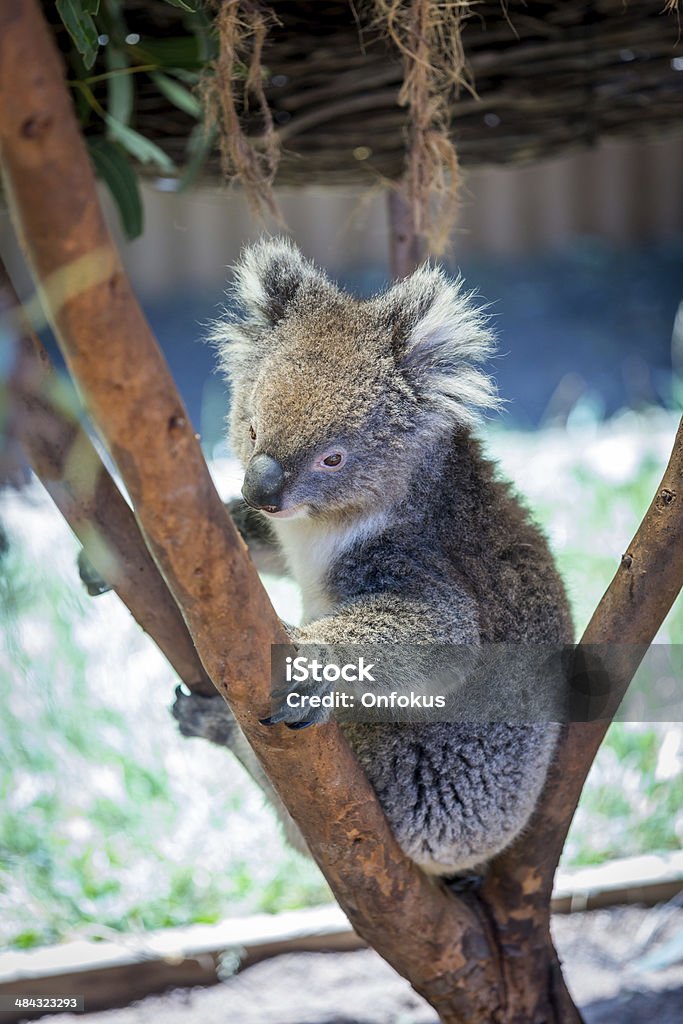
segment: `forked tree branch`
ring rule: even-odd
[[[182,613],[208,674],[233,711],[357,931],[406,977],[436,1008],[445,1024],[535,1024],[541,1020],[568,1023],[580,1020],[560,980],[549,986],[547,972],[557,966],[547,927],[551,879],[581,787],[606,725],[569,726],[558,753],[557,763],[527,837],[494,862],[480,896],[456,899],[430,883],[400,852],[372,790],[335,725],[299,733],[259,727],[258,719],[269,712],[269,646],[287,639],[215,491],[186,414],[163,359],[131,291],[99,210],[92,172],[63,81],[59,60],[34,0],[6,0],[0,13],[0,154],[13,216],[67,363],[118,466],[131,498],[142,533]],[[635,623],[645,623],[637,638],[651,638],[681,585],[681,439],[672,458],[672,499],[661,498],[669,513],[651,509],[631,550],[632,565],[656,566],[663,581],[646,576],[632,581],[635,598],[624,608],[620,574],[598,609],[586,637],[602,640],[625,635]],[[676,542],[679,550],[666,565],[660,555]],[[659,590],[656,602],[637,595]],[[628,665],[624,663],[620,683],[627,684]]]
[[[161,354],[131,290],[99,208],[93,173],[64,82],[60,61],[35,0],[5,0],[0,13],[0,156],[13,219],[40,290],[43,304],[71,372],[121,473],[147,544],[181,610],[209,676],[224,695],[357,931],[433,1003],[445,1022],[496,1020],[501,1002],[498,967],[476,912],[436,888],[399,850],[370,785],[334,724],[302,733],[259,726],[269,710],[270,645],[288,640],[213,486],[189,420]]]

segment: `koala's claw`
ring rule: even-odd
[[[261,720],[261,724],[265,726],[272,726],[281,723],[292,729],[299,730],[314,725],[324,724],[331,718],[331,709],[323,707],[312,707],[308,701],[302,699],[297,702],[298,706],[291,706],[286,699],[290,694],[297,693],[300,698],[313,697],[324,697],[330,690],[330,684],[321,680],[314,683],[308,683],[304,686],[290,685],[275,691],[271,695],[275,709],[271,715]]]
[[[445,878],[444,881],[448,889],[452,892],[457,895],[470,892],[475,892],[479,890],[483,883],[483,876],[475,871],[464,872]]]
[[[308,720],[290,723],[285,720],[291,708],[282,709],[271,716],[259,720],[260,724],[268,727],[283,723],[291,730],[300,730],[316,724],[313,720]]]

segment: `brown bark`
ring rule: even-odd
[[[65,357],[128,488],[142,532],[183,615],[211,680],[226,698],[357,931],[433,1004],[446,1024],[574,1024],[581,1019],[566,993],[549,936],[548,909],[552,877],[578,795],[605,724],[568,727],[534,822],[525,839],[494,861],[480,894],[454,898],[427,880],[403,855],[393,839],[374,794],[335,725],[294,733],[257,724],[268,712],[269,644],[287,639],[211,483],[196,440],[166,366],[128,284],[98,208],[91,168],[75,121],[57,57],[34,0],[6,0],[0,14],[0,155],[14,219]],[[629,549],[638,573],[641,559],[653,559],[668,583],[641,576],[632,586],[659,590],[657,600],[625,603],[619,573],[586,635],[603,639],[621,635],[643,615],[642,638],[654,632],[680,585],[680,560],[662,563],[661,552],[681,536],[680,446],[678,442],[665,507],[645,518],[640,542]]]
[[[387,191],[387,211],[389,227],[390,270],[393,279],[407,278],[420,264],[425,259],[426,253],[424,241],[416,229],[413,206],[406,194],[406,183],[392,188]]]
[[[104,466],[87,433],[55,397],[59,393],[57,375],[42,344],[26,321],[4,264],[0,260],[0,319],[16,346],[15,367],[10,380],[13,420],[17,435],[32,467],[77,537],[90,561],[103,578],[107,580],[141,626],[152,638],[185,684],[196,691],[211,695],[215,690],[202,665],[181,614],[147,548],[132,511]]]

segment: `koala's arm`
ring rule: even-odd
[[[287,574],[288,570],[274,535],[264,517],[252,510],[240,499],[234,499],[224,504],[235,526],[247,545],[256,569],[260,572],[281,576]],[[102,577],[89,560],[84,549],[80,550],[77,561],[79,576],[91,597],[106,593],[112,589],[111,584]]]
[[[300,644],[320,644],[402,642],[436,641],[426,614],[428,609],[391,595],[379,595],[352,603],[337,614],[314,622],[303,628],[286,627],[294,642]],[[182,736],[203,738],[229,749],[263,791],[276,812],[288,841],[299,852],[308,854],[308,848],[297,826],[272,786],[257,758],[241,731],[228,705],[221,696],[185,695],[178,686],[172,712]],[[473,637],[470,626],[463,622],[461,643]],[[294,729],[302,726],[295,714],[287,723]],[[314,721],[324,721],[324,714]],[[306,724],[312,724],[310,713]],[[275,724],[276,716],[271,721]]]
[[[242,499],[235,499],[226,503],[225,507],[229,513],[235,526],[247,545],[256,569],[260,572],[281,576],[289,574],[287,566],[274,534],[265,518],[247,505]]]
[[[479,645],[480,637],[476,607],[470,598],[456,590],[441,594],[434,588],[426,601],[396,593],[382,593],[360,596],[340,607],[335,613],[313,621],[302,627],[289,629],[295,644],[310,647],[321,645],[319,660],[325,661],[326,645],[392,645],[391,664],[392,682],[397,690],[415,681],[421,658],[425,659],[426,679],[430,674],[430,645],[462,645],[462,658]],[[331,710],[323,707],[313,709],[305,700],[292,707],[287,704],[285,690],[279,692],[282,702],[269,719],[268,724],[283,722],[292,728],[301,728],[326,721],[331,716]],[[326,681],[311,680],[304,683],[292,683],[289,689],[306,696],[320,697],[335,687]],[[335,657],[340,656],[340,651],[335,649]],[[356,655],[350,650],[351,660]],[[309,657],[317,657],[310,651]]]

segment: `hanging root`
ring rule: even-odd
[[[432,252],[439,256],[447,247],[458,210],[459,167],[456,151],[450,137],[449,102],[462,86],[473,91],[467,72],[461,37],[462,20],[471,12],[471,0],[365,0],[366,12],[375,27],[385,33],[404,58],[404,79],[397,101],[409,111],[405,193],[411,212],[414,234],[425,240]],[[272,190],[280,155],[279,142],[265,94],[262,52],[269,28],[277,19],[272,6],[255,0],[209,0],[216,11],[216,24],[219,40],[219,55],[203,84],[208,126],[219,125],[223,175],[240,181],[250,206],[259,216],[267,211],[283,222]],[[239,119],[255,104],[263,126],[258,138],[248,137]]]
[[[384,28],[392,42],[401,52],[404,62],[404,79],[398,102],[409,110],[406,192],[411,206],[415,232],[426,239],[431,251],[439,256],[447,247],[458,209],[459,166],[456,151],[450,137],[449,99],[463,86],[473,92],[468,76],[461,37],[462,22],[470,10],[470,0],[373,0],[376,25]]]
[[[266,210],[282,221],[272,188],[279,160],[279,145],[265,93],[262,63],[262,50],[270,26],[276,19],[271,9],[263,7],[257,0],[211,0],[216,9],[216,24],[219,41],[219,56],[203,82],[203,96],[208,125],[219,125],[222,169],[226,179],[238,179],[244,189],[250,208],[260,216]],[[248,139],[240,122],[239,110],[246,112],[254,102],[263,120],[263,130],[258,140]]]

